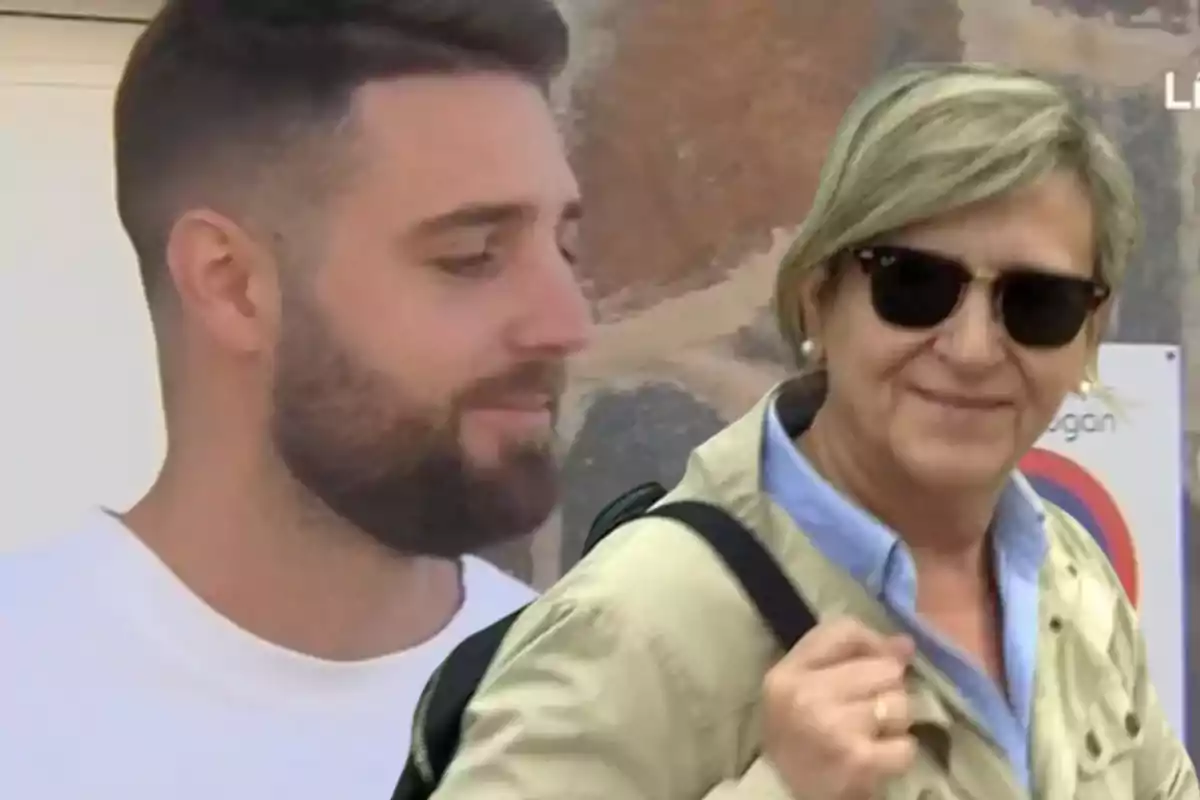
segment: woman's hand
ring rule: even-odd
[[[917,744],[909,732],[909,707],[904,678],[915,648],[909,637],[885,637],[850,618],[820,624],[805,636],[768,674],[764,684],[765,706],[764,751],[798,800],[870,800],[884,781],[904,773],[912,765]]]

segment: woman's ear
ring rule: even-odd
[[[805,338],[813,342],[819,342],[823,340],[824,317],[822,301],[827,290],[827,280],[828,272],[824,265],[818,265],[809,270],[802,280],[798,297],[801,307]]]
[[[1097,387],[1099,379],[1099,350],[1110,320],[1112,309],[1112,302],[1111,297],[1098,307],[1087,322],[1084,333],[1085,337],[1085,352],[1081,373],[1078,377],[1076,393],[1084,397],[1088,396],[1092,390]]]
[[[1090,354],[1094,356],[1098,349],[1109,326],[1114,308],[1114,298],[1109,297],[1093,312],[1087,328],[1088,343]]]
[[[1086,355],[1084,380],[1094,382],[1097,372],[1100,347],[1109,324],[1114,303],[1110,297],[1093,314],[1086,327]]]

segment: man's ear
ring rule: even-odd
[[[226,348],[245,353],[259,351],[272,345],[278,318],[276,276],[272,256],[256,243],[250,234],[230,218],[209,209],[196,209],[184,213],[172,228],[167,245],[167,265],[184,313]]]

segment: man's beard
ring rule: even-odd
[[[463,411],[515,393],[543,393],[558,399],[565,378],[562,362],[527,362],[505,374],[482,380],[460,393],[448,408],[422,411],[404,407],[404,400],[386,377],[360,363],[336,341],[309,299],[292,292],[287,305],[273,388],[272,435],[280,457],[294,479],[335,514],[393,550],[404,554],[454,558],[531,533],[548,518],[557,503],[559,473],[550,442],[515,444],[499,455],[496,465],[486,468],[472,464],[461,443],[460,428]]]

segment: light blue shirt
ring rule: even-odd
[[[865,586],[912,636],[923,654],[954,684],[998,746],[1006,752],[1019,782],[1031,789],[1029,744],[1038,634],[1038,578],[1047,547],[1043,523],[1044,510],[1030,486],[1016,475],[1003,492],[993,523],[992,536],[1003,621],[1003,645],[1007,694],[962,652],[922,622],[916,612],[916,574],[911,556],[895,533],[878,520],[848,500],[820,476],[793,443],[773,406],[766,419],[763,459],[764,488],[827,557]]]

